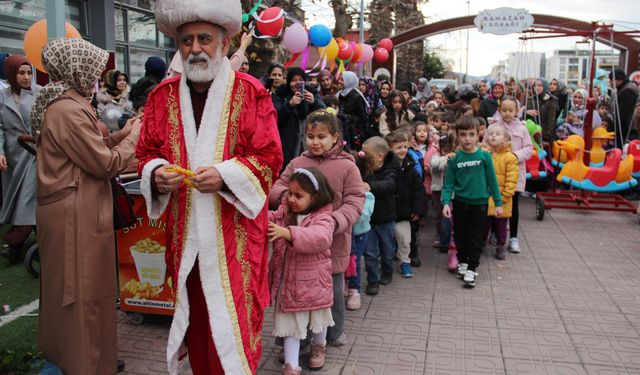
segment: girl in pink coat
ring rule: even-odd
[[[315,168],[299,168],[294,170],[289,179],[289,195],[276,211],[269,211],[268,237],[273,243],[273,253],[269,263],[269,283],[272,301],[275,302],[275,321],[274,336],[284,337],[284,359],[283,374],[300,374],[299,360],[300,340],[305,339],[308,328],[313,334],[311,341],[311,356],[308,367],[312,370],[319,370],[324,366],[325,358],[327,328],[334,325],[331,312],[333,301],[332,281],[331,246],[334,229],[334,221],[331,215],[334,193],[326,178]]]
[[[526,178],[526,173],[525,162],[532,156],[534,148],[527,129],[524,125],[518,118],[518,105],[514,98],[506,97],[500,103],[500,107],[493,117],[496,121],[495,123],[502,126],[508,130],[511,140],[512,152],[517,156],[519,171],[519,177],[515,193],[512,198],[512,215],[509,221],[509,238],[508,251],[515,253],[520,253],[520,247],[517,237],[519,217],[518,200],[520,193],[525,192]],[[483,143],[488,145],[488,137],[484,138]]]

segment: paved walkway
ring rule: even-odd
[[[640,374],[640,292],[636,281],[640,278],[640,227],[636,216],[628,213],[603,213],[556,210],[547,211],[544,222],[535,221],[533,200],[522,199],[520,241],[523,252],[518,255],[509,254],[506,261],[495,261],[490,250],[482,257],[476,289],[464,289],[459,280],[446,270],[446,254],[439,254],[430,245],[433,239],[431,224],[422,232],[422,265],[413,279],[402,279],[399,275],[375,297],[363,296],[363,308],[358,312],[347,312],[346,330],[349,338],[347,346],[328,349],[327,364],[318,374],[600,374]],[[165,374],[165,349],[169,320],[156,318],[137,327],[122,313],[119,328],[120,357],[126,360],[128,374]],[[270,332],[273,326],[273,314],[269,310],[265,324],[264,347],[258,374],[279,374],[278,351]],[[185,374],[191,374],[185,361],[182,365]]]

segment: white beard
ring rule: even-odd
[[[204,83],[213,81],[220,69],[220,66],[222,62],[222,50],[221,46],[216,50],[216,54],[213,61],[205,52],[198,55],[190,55],[185,59],[182,60],[183,66],[183,72],[190,81],[198,83]],[[205,67],[195,64],[189,63],[197,59],[202,59],[206,60],[207,64]]]

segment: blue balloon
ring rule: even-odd
[[[310,28],[309,33],[309,38],[312,44],[318,47],[325,47],[330,44],[332,38],[332,34],[330,29],[326,25],[318,24],[320,25],[315,25]]]

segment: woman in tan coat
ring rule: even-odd
[[[99,129],[95,112],[87,98],[91,98],[95,83],[106,64],[108,56],[106,52],[81,39],[60,39],[48,43],[43,50],[43,62],[53,82],[41,90],[32,112],[33,125],[37,135],[37,197],[36,218],[41,264],[41,286],[39,342],[45,358],[60,367],[66,375],[111,374],[116,372],[117,351],[116,312],[116,278],[112,196],[109,179],[117,175],[132,159],[139,132],[139,119],[135,120],[130,134],[112,149],[107,147]]]

